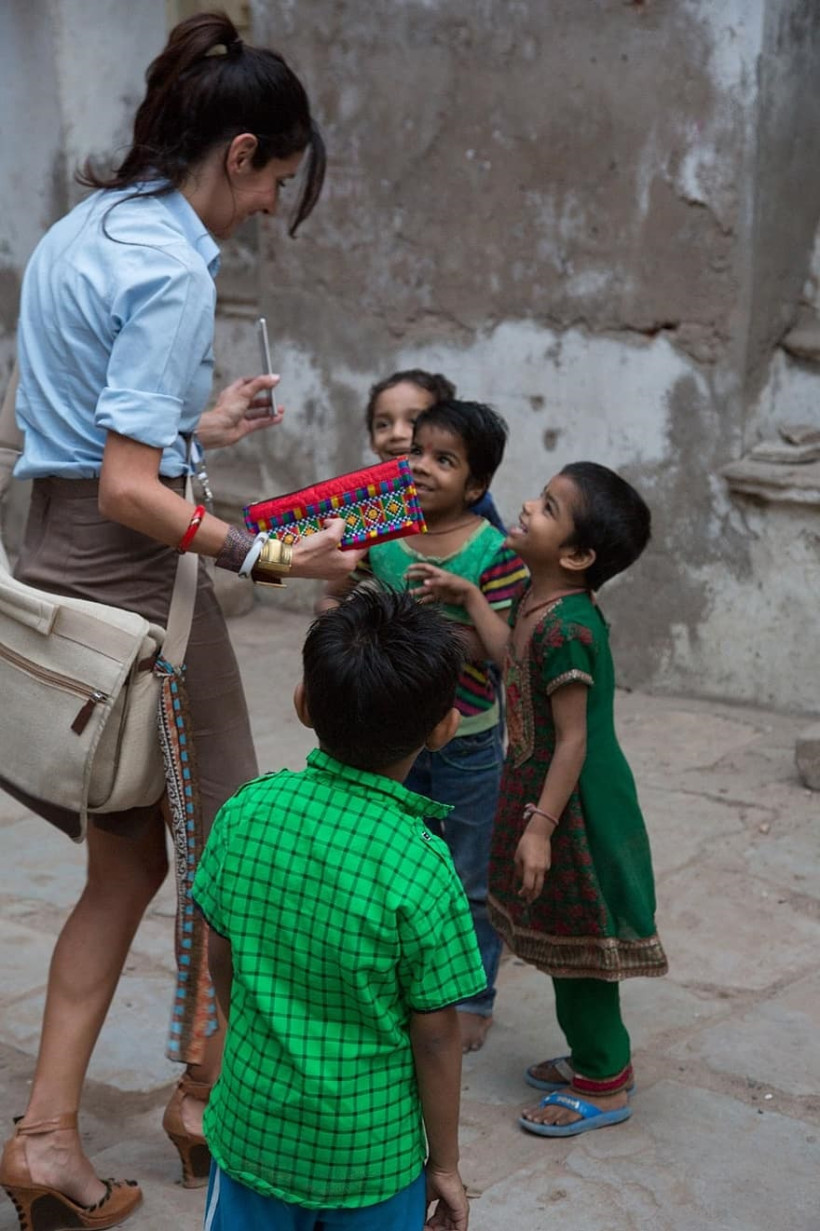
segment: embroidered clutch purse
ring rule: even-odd
[[[346,527],[341,543],[343,549],[359,548],[387,540],[427,532],[407,459],[399,458],[337,477],[293,493],[250,504],[244,508],[245,525],[252,532],[268,531],[279,540],[292,545],[304,537],[320,531],[329,517],[344,518]]]

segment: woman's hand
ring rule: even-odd
[[[269,398],[260,396],[266,391],[275,388],[279,381],[279,376],[262,375],[252,378],[242,377],[226,387],[219,396],[213,408],[203,413],[197,427],[197,436],[204,449],[227,447],[256,431],[273,426],[281,422],[284,414],[284,407],[279,407],[276,414],[267,413],[270,408]]]
[[[415,587],[410,589],[410,593],[421,602],[441,601],[457,605],[466,606],[471,591],[478,589],[473,584],[464,578],[430,564],[418,563],[409,566],[404,576]]]
[[[545,876],[551,865],[551,843],[552,825],[547,829],[537,824],[537,818],[533,818],[523,833],[515,853],[514,860],[516,871],[521,881],[519,895],[528,905],[536,900],[543,890]]]
[[[469,1212],[469,1208],[465,1188],[458,1171],[440,1171],[428,1163],[426,1170],[427,1196],[428,1205],[437,1200],[436,1210],[425,1223],[425,1231],[467,1231]]]
[[[291,575],[297,577],[337,581],[349,576],[366,554],[366,549],[341,551],[339,547],[345,528],[345,522],[339,517],[327,521],[322,531],[302,538],[293,548]]]

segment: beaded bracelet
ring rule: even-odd
[[[525,821],[529,822],[533,815],[539,815],[551,822],[554,830],[559,825],[559,819],[547,812],[539,808],[534,803],[529,803],[524,806],[523,813]]]
[[[221,568],[234,573],[238,573],[253,543],[253,538],[247,531],[241,530],[234,526],[230,526],[222,546],[215,560],[216,567]]]
[[[206,510],[205,505],[198,505],[195,509],[194,513],[185,532],[180,540],[176,549],[178,553],[182,554],[186,553],[192,542],[203,520]]]

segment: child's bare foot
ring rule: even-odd
[[[458,1017],[460,1028],[463,1053],[478,1051],[483,1047],[485,1040],[493,1021],[492,1016],[483,1016],[475,1013],[459,1010]]]

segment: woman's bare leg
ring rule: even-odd
[[[89,825],[87,881],[80,900],[63,927],[51,961],[41,1039],[30,1099],[24,1119],[30,1123],[77,1110],[89,1061],[115,991],[135,933],[147,907],[165,878],[167,867],[165,828],[160,810],[137,838],[120,837]],[[34,1181],[54,1188],[82,1204],[92,1204],[105,1196],[105,1190],[83,1152],[78,1131],[60,1130],[46,1135],[26,1137],[26,1156]]]

